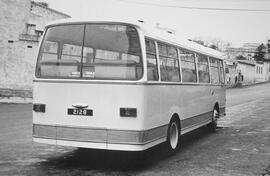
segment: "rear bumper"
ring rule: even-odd
[[[106,129],[86,128],[78,127],[56,126],[36,124],[33,124],[33,140],[36,142],[50,144],[68,146],[88,148],[115,150],[138,151],[144,150],[158,144],[166,141],[167,125],[143,131],[134,131],[120,130]]]
[[[33,141],[39,143],[50,144],[55,145],[68,146],[84,148],[99,149],[110,150],[129,151],[142,151],[152,147],[166,141],[166,138],[161,138],[149,143],[140,145],[128,144],[119,144],[103,143],[85,142],[72,141],[62,140],[49,139],[36,137],[33,137]]]

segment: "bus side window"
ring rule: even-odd
[[[158,43],[158,47],[160,63],[160,67],[161,79],[162,81],[179,82],[180,80],[179,62],[177,54],[177,50],[175,47],[164,44]]]
[[[199,82],[202,83],[209,83],[210,81],[209,69],[208,60],[207,56],[202,55],[198,54],[197,55],[198,66],[198,70]]]
[[[181,60],[182,74],[182,75],[183,82],[197,82],[196,68],[195,64],[195,60],[194,53],[180,49],[179,50]]]
[[[219,71],[218,60],[214,58],[209,57],[211,58],[209,58],[210,63],[211,77],[211,83],[215,84],[219,84],[220,82],[219,75]]]
[[[223,62],[222,61],[218,61],[219,63],[219,68],[220,72],[219,70],[220,76],[220,81],[223,85],[225,83],[224,70],[223,66]]]
[[[157,63],[156,50],[154,41],[146,39],[145,41],[146,49],[147,65],[147,79],[153,81],[157,81],[158,79],[158,72]]]

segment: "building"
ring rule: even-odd
[[[239,60],[232,63],[228,62],[226,62],[226,67],[225,71],[226,71],[227,84],[230,88],[231,87],[238,85],[243,85],[254,84],[255,82],[255,65],[256,67],[255,61],[243,60]]]
[[[248,60],[238,60],[234,62],[230,62],[226,61],[226,69],[225,67],[226,73],[227,83],[228,87],[231,87],[239,85],[247,85],[254,84],[262,82],[266,82],[270,81],[270,62],[259,62]]]
[[[267,51],[270,51],[269,46],[270,48],[270,40],[267,40],[267,45],[262,44],[258,43],[247,43],[243,44],[243,46],[239,48],[227,48],[225,52],[224,58],[226,63],[226,67],[227,85],[231,87],[237,85],[242,85],[255,84],[261,82],[265,82],[270,81],[270,53]],[[264,61],[255,61],[254,59],[254,55],[258,52],[257,47],[261,46],[265,48],[265,57]]]
[[[255,76],[255,69],[256,63],[255,61],[243,60],[238,60],[237,68],[238,76],[239,74],[238,82],[239,82],[243,85],[247,85],[254,84],[255,82],[256,77]]]
[[[52,9],[45,3],[36,2],[28,0],[14,0],[10,1],[4,0],[0,0],[0,47],[0,89],[21,90],[30,90],[31,92],[35,65],[39,42],[41,38],[45,24],[53,20],[61,19],[70,17],[70,16]]]
[[[268,62],[256,62],[255,75],[255,81],[256,83],[270,81],[270,63]]]

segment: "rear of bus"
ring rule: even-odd
[[[37,62],[34,84],[33,99],[33,140],[36,142],[57,145],[91,148],[118,150],[144,150],[154,144],[148,144],[153,138],[143,130],[143,111],[144,89],[143,85],[139,84],[143,76],[143,68],[142,53],[138,29],[133,25],[121,23],[98,23],[60,23],[47,26],[43,40],[41,44]]]

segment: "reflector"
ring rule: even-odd
[[[135,108],[120,108],[120,116],[123,117],[137,117],[137,109]]]
[[[44,107],[46,107],[45,104],[33,104],[33,110],[36,112],[43,112],[44,113],[46,108]]]

